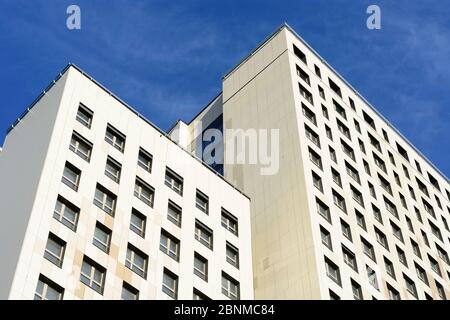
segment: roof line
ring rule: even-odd
[[[70,67],[72,67],[83,75],[127,108],[141,119],[152,127],[183,151],[199,162],[218,177],[244,196],[250,200],[251,200],[249,196],[235,186],[207,164],[203,161],[183,148],[173,140],[171,138],[167,133],[158,127],[149,120],[142,115],[132,107],[92,77],[79,67],[72,63],[68,63],[58,75],[50,84],[32,103],[7,130],[7,136],[36,104],[56,83],[66,72]]]

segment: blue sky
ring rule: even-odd
[[[0,141],[3,141],[6,129],[37,96],[67,63],[74,62],[165,131],[177,119],[189,120],[212,98],[221,90],[221,77],[261,41],[285,21],[289,24],[444,173],[450,177],[450,7],[446,0],[413,1],[315,0],[277,1],[188,1],[46,0],[0,0],[0,86],[2,100],[0,106]],[[366,7],[371,4],[379,4],[382,14],[382,30],[372,32],[366,28]],[[81,6],[82,30],[70,32],[66,27],[66,8],[70,3]]]

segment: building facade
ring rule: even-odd
[[[250,200],[214,171],[170,140],[168,136],[137,113],[75,66],[69,65],[9,131],[0,158],[0,210],[2,214],[0,251],[3,257],[0,287],[1,298],[19,299],[253,299],[250,224]]]

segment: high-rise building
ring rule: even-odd
[[[210,168],[174,143],[168,136],[75,66],[69,65],[9,130],[0,158],[0,252],[2,259],[0,275],[0,298],[21,299],[253,299],[249,199]]]
[[[216,151],[220,154],[212,167],[223,171],[226,178],[251,197],[252,237],[255,299],[444,299],[450,296],[450,189],[448,179],[436,168],[299,36],[286,24],[278,29],[223,78],[223,91],[189,124],[179,123],[177,127],[184,135],[183,143],[187,149],[208,161],[211,153],[204,151],[211,139],[203,137],[207,128],[223,130],[224,142]],[[235,153],[238,139],[242,141],[240,151],[248,155],[263,137],[255,134],[263,129],[279,131],[279,170],[273,175],[261,175],[261,168],[266,164],[234,163],[227,159],[227,152]],[[240,130],[240,134],[228,135],[227,131]]]

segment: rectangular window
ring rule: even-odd
[[[410,218],[406,216],[405,215],[405,219],[409,230],[410,231],[414,233],[414,230],[412,222]]]
[[[204,245],[208,248],[212,250],[213,248],[213,231],[197,220],[196,219],[195,230],[195,239]]]
[[[303,86],[299,83],[299,89],[300,95],[312,105],[314,104],[313,102],[313,98],[311,93]]]
[[[329,208],[321,201],[317,198],[316,199],[317,212],[324,218],[329,222],[331,223],[331,217]]]
[[[349,97],[348,100],[349,98],[349,103],[351,108],[354,110],[356,110],[356,107],[353,99]]]
[[[196,300],[207,300],[205,301],[212,300],[204,294],[202,293],[198,290],[194,288],[193,291],[193,298],[194,302]]]
[[[410,177],[408,169],[403,165],[402,164],[403,171],[405,176],[409,179],[410,179]]]
[[[337,125],[338,128],[341,133],[350,140],[351,140],[351,136],[350,131],[347,126],[346,126],[338,119],[336,119]]]
[[[69,187],[74,190],[77,191],[79,186],[81,174],[81,170],[80,170],[68,162],[66,162],[62,178],[62,182]]]
[[[439,265],[438,261],[437,261],[428,254],[428,259],[430,263],[431,268],[434,272],[440,276],[442,276],[441,270]]]
[[[145,237],[146,221],[146,216],[141,213],[135,209],[133,207],[130,220],[130,230],[131,230],[143,238]]]
[[[366,151],[365,146],[362,140],[358,139],[358,142],[360,150],[362,153],[366,154]]]
[[[398,257],[400,262],[407,267],[408,267],[407,259],[404,251],[397,246],[396,245],[396,249]]]
[[[60,286],[55,283],[42,275],[40,275],[39,278],[34,297],[34,300],[61,300],[63,299],[64,289]]]
[[[427,201],[422,198],[422,201],[425,211],[431,215],[432,217],[436,218],[436,216],[433,208]]]
[[[385,257],[384,256],[384,261],[387,274],[391,276],[394,279],[396,279],[394,266],[392,262],[390,260]]]
[[[329,119],[329,115],[328,110],[322,103],[322,112],[323,116],[327,119]]]
[[[315,125],[317,125],[316,116],[313,111],[312,111],[302,103],[302,113],[309,121]]]
[[[358,272],[357,264],[356,259],[354,253],[344,246],[342,246],[342,251],[344,262],[349,266],[356,272]]]
[[[395,159],[392,153],[388,151],[388,156],[390,161],[392,165],[396,166]]]
[[[309,150],[309,157],[311,162],[315,164],[318,168],[322,169],[322,163],[321,158],[315,151],[310,148],[308,148]]]
[[[390,223],[391,225],[393,235],[402,242],[403,242],[403,237],[402,233],[401,228],[391,221]]]
[[[364,215],[358,211],[356,209],[355,212],[357,223],[363,230],[367,230],[366,228],[366,224]]]
[[[352,279],[351,282],[352,286],[353,298],[356,300],[363,300],[363,296],[361,286]]]
[[[382,133],[385,140],[389,143],[389,138],[387,132],[383,129],[382,128]]]
[[[108,125],[106,131],[105,137],[105,141],[118,150],[123,153],[124,152],[126,137],[119,131],[109,124]]]
[[[320,78],[321,78],[321,73],[320,68],[316,65],[314,65],[315,70],[315,74]]]
[[[388,239],[387,238],[385,234],[381,231],[378,228],[374,227],[376,238],[378,243],[380,243],[385,249],[389,251]]]
[[[108,254],[109,253],[111,241],[112,231],[105,226],[98,222],[97,221],[95,229],[93,240],[93,244],[98,248]]]
[[[180,243],[180,241],[166,231],[162,229],[161,231],[160,246],[160,251],[161,251],[176,261],[179,261]]]
[[[138,166],[142,168],[146,171],[150,173],[151,173],[152,169],[152,155],[146,151],[144,149],[140,148],[138,156]]]
[[[375,262],[376,262],[375,253],[373,246],[373,245],[368,242],[368,241],[361,237],[361,241],[363,248],[363,252],[371,259]]]
[[[387,173],[387,171],[386,167],[385,162],[374,153],[373,152],[373,156],[375,164],[382,170],[383,170],[383,172]]]
[[[89,142],[76,132],[73,132],[69,148],[70,150],[88,162],[90,161],[91,154],[92,152],[92,147],[93,149],[92,143]]]
[[[80,209],[75,206],[61,196],[58,196],[55,206],[53,217],[67,227],[73,231],[76,231],[77,225]]]
[[[294,53],[297,57],[298,58],[304,63],[307,64],[306,56],[297,46],[293,45],[293,51]]]
[[[370,125],[374,130],[376,130],[375,123],[372,117],[370,117],[364,110],[363,112],[363,117],[366,123]]]
[[[450,259],[446,251],[437,245],[436,246],[436,247],[439,257],[446,263],[450,265]]]
[[[112,216],[114,216],[115,209],[117,197],[115,195],[99,184],[97,184],[93,203],[98,207],[107,213]]]
[[[182,196],[183,192],[183,178],[181,177],[172,170],[171,169],[166,167],[165,181],[165,185],[177,193]]]
[[[331,147],[329,147],[329,151],[330,157],[333,162],[337,163],[337,159],[335,150]]]
[[[100,294],[103,294],[105,278],[106,276],[106,269],[95,262],[91,259],[84,255],[80,276],[80,281],[84,284]]]
[[[209,198],[203,193],[197,189],[196,192],[196,208],[197,208],[203,212],[208,215],[209,213]]]
[[[105,171],[105,175],[112,179],[114,181],[118,183],[120,182],[121,168],[121,164],[116,161],[110,157],[108,157],[106,164]]]
[[[347,223],[342,219],[340,220],[341,224],[341,229],[343,234],[348,240],[352,241],[352,237],[350,225]]]
[[[296,68],[297,75],[305,82],[309,85],[310,85],[310,78],[308,74],[297,65]]]
[[[125,282],[123,282],[121,297],[121,300],[139,300],[139,291],[127,283]]]
[[[378,282],[377,280],[377,276],[375,270],[374,270],[368,266],[366,266],[366,270],[368,279],[371,286],[378,290],[379,290]]]
[[[318,84],[318,89],[320,97],[325,100],[326,99],[324,89],[319,85]]]
[[[325,257],[325,263],[326,273],[328,277],[340,286],[341,286],[341,279],[340,274],[339,267],[335,264],[329,259]]]
[[[320,148],[320,139],[318,134],[316,133],[310,128],[305,124],[305,134],[307,138],[311,141],[319,148]]]
[[[421,231],[422,237],[425,244],[429,247],[430,247],[429,241],[426,233],[422,230]]]
[[[52,263],[61,268],[63,262],[66,244],[67,243],[52,233],[50,233],[48,237],[44,254],[44,258],[48,260]]]
[[[384,203],[385,201],[385,206],[387,210],[388,211],[394,216],[397,218],[398,218],[398,214],[396,206],[389,200],[385,197],[383,195]]]
[[[342,97],[342,95],[340,87],[333,81],[329,78],[328,77],[330,89],[334,91],[338,96]]]
[[[378,173],[378,177],[380,184],[381,187],[390,194],[392,195],[392,189],[390,184],[384,177],[379,174]]]
[[[446,300],[446,296],[444,287],[439,283],[435,280],[435,283],[437,291],[439,296],[442,300]]]
[[[338,186],[342,187],[342,182],[341,177],[339,173],[339,172],[332,168],[331,167],[331,171],[333,180]]]
[[[353,167],[346,161],[345,160],[346,171],[349,176],[356,182],[359,184],[360,184],[360,179],[358,171]]]
[[[222,273],[222,293],[226,296],[232,300],[239,300],[240,298],[240,293],[239,282],[234,279],[230,276],[223,272]]]
[[[416,298],[418,298],[416,286],[413,280],[412,280],[404,274],[403,275],[403,276],[405,283],[407,291],[411,294]]]
[[[346,143],[341,139],[341,144],[343,152],[354,161],[355,161],[355,154],[353,149]]]
[[[369,182],[368,181],[368,185],[371,196],[376,199],[377,198],[375,189],[373,185]]]
[[[320,176],[313,172],[312,171],[312,176],[313,184],[319,191],[323,192],[323,189],[322,180]]]
[[[143,202],[151,207],[153,207],[154,195],[154,188],[152,187],[141,179],[140,178],[136,178],[135,185],[134,195]]]
[[[361,134],[361,130],[359,122],[355,119],[354,120],[354,124],[355,128],[357,131],[357,132]]]
[[[148,260],[148,256],[141,251],[130,244],[128,244],[126,257],[125,266],[137,274],[145,279],[146,279],[147,273]]]
[[[238,249],[234,246],[227,242],[226,245],[226,261],[232,265],[237,268],[239,268],[239,253]]]
[[[383,222],[381,212],[379,208],[372,204],[372,209],[374,216],[375,219],[382,224],[383,224]]]
[[[328,248],[331,250],[332,250],[332,244],[330,232],[321,226],[320,227],[321,239],[323,244]]]
[[[177,299],[178,287],[178,276],[168,270],[168,269],[164,268],[163,275],[162,287],[162,291],[170,297],[174,299]]]
[[[420,173],[422,173],[421,167],[417,160],[415,160],[415,164],[417,169],[419,172]]]
[[[397,150],[402,157],[408,161],[409,161],[408,153],[407,152],[402,146],[397,143],[399,142],[396,142],[396,144]]]
[[[167,219],[176,225],[176,226],[181,227],[182,217],[182,211],[180,207],[171,201],[169,199],[168,208]]]
[[[197,253],[194,253],[194,274],[201,278],[202,280],[207,281],[208,281],[208,263],[207,259],[206,259]]]
[[[402,187],[399,175],[395,172],[393,172],[395,181],[396,181],[396,183],[398,186]]]
[[[439,227],[438,227],[430,221],[429,220],[429,224],[431,229],[432,234],[440,240],[443,241],[442,235],[440,230]]]
[[[370,142],[373,147],[380,152],[382,152],[381,150],[381,146],[379,141],[369,133],[368,134],[368,135]]]
[[[421,254],[419,246],[413,239],[410,239],[411,244],[413,251],[413,252],[417,257],[421,258]]]
[[[415,267],[418,278],[422,281],[427,285],[428,285],[428,279],[425,270],[420,266],[416,263],[415,262]]]
[[[427,188],[424,183],[423,183],[418,179],[416,177],[416,180],[419,190],[423,193],[428,197],[429,197],[429,193]]]
[[[347,119],[346,114],[346,112],[344,108],[338,103],[333,99],[333,103],[335,111],[343,118],[346,120]]]
[[[80,102],[76,117],[76,120],[88,128],[91,128],[93,117],[93,111],[92,111],[81,103]]]
[[[430,183],[438,190],[441,191],[438,181],[428,172],[427,172]]]
[[[331,128],[329,128],[325,123],[325,128],[326,136],[332,141],[333,141],[333,137]]]
[[[398,291],[388,284],[387,283],[387,288],[390,301],[391,300],[401,300],[401,299],[400,295]]]
[[[336,191],[332,190],[334,204],[344,212],[346,213],[346,208],[345,199],[339,194]]]
[[[222,208],[221,219],[221,224],[222,226],[233,234],[237,236],[238,236],[238,222],[237,218],[230,213],[226,210]]]

